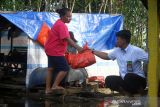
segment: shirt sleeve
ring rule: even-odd
[[[114,49],[109,52],[108,53],[108,58],[112,60],[115,60],[116,58],[116,51],[117,49],[116,48]]]
[[[136,52],[137,60],[145,62],[148,62],[148,53],[143,50],[144,49],[138,48],[138,51]]]

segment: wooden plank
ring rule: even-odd
[[[93,92],[97,92],[98,90],[98,82],[89,82],[84,86],[83,87],[83,91]]]
[[[149,106],[152,107],[157,107],[158,105],[158,98],[157,100],[158,94],[158,72],[159,54],[158,50],[159,42],[159,36],[158,38],[159,33],[158,29],[159,27],[159,23],[157,7],[157,2],[159,1],[155,0],[148,0],[148,39],[149,53],[149,57],[148,74],[148,80],[149,88],[148,92],[149,98]]]
[[[98,88],[98,92],[105,94],[108,94],[106,95],[114,93],[119,93],[115,91],[116,92],[112,92],[109,88]]]
[[[4,83],[0,83],[0,88],[9,89],[20,90],[18,89],[22,90],[26,90],[25,85],[24,86],[22,85],[9,84]]]
[[[70,88],[66,88],[66,94],[69,95],[80,93],[82,91],[82,87],[68,87]]]
[[[68,87],[63,90],[59,89],[60,90],[57,89],[52,92],[53,94],[50,95],[59,95],[60,94],[71,95],[83,92],[85,91],[86,92],[98,92],[98,83],[96,82],[90,82],[85,85],[87,86],[81,87]],[[44,93],[44,90],[41,90],[38,92],[43,93]]]

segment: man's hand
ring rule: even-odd
[[[99,51],[92,49],[92,53],[101,58],[106,60],[110,60],[109,56],[108,58],[108,53]]]
[[[77,48],[78,52],[79,53],[83,52],[84,49],[81,47],[79,47]]]

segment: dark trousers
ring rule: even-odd
[[[106,88],[110,88],[111,90],[118,91],[120,92],[121,90],[122,89],[132,94],[134,94],[139,93],[137,92],[141,89],[145,89],[146,85],[146,79],[140,76],[133,73],[129,73],[125,75],[124,79],[121,78],[121,76],[107,76],[105,80],[105,84]]]

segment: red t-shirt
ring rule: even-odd
[[[69,38],[70,37],[68,29],[64,22],[63,22],[59,19],[58,19],[53,26],[49,32],[47,41],[46,42],[44,47],[45,49],[46,54],[50,56],[64,56],[65,53],[67,48],[67,41],[63,40],[66,38]]]

